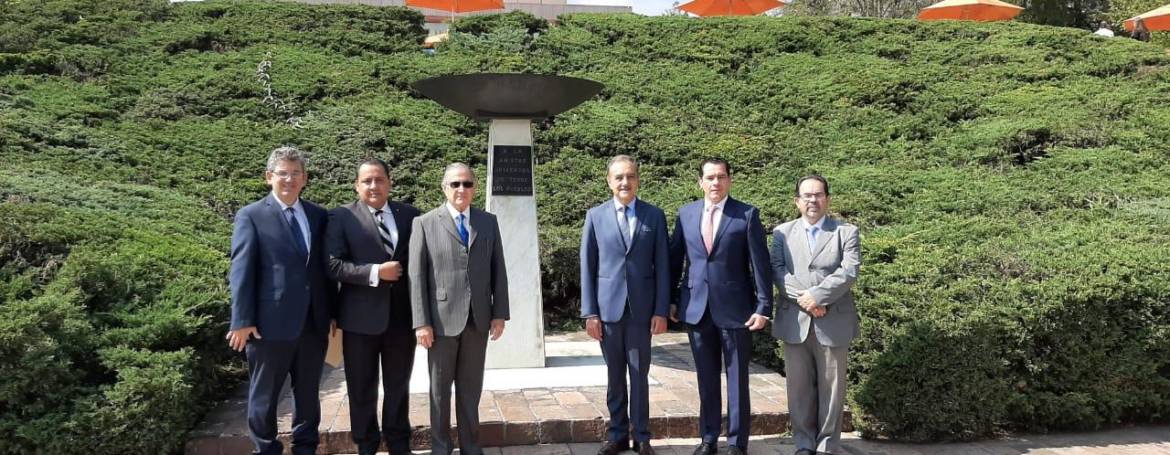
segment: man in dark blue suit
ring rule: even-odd
[[[722,159],[710,158],[701,162],[699,183],[705,198],[680,207],[670,244],[673,279],[681,286],[678,306],[671,308],[671,318],[676,321],[681,317],[688,325],[690,342],[695,361],[700,400],[699,426],[702,442],[694,451],[695,455],[715,454],[717,441],[721,431],[722,402],[721,391],[721,369],[725,368],[728,380],[728,455],[742,455],[746,452],[750,430],[749,376],[748,369],[751,353],[751,337],[749,332],[764,328],[772,309],[772,286],[769,257],[764,231],[756,208],[728,197],[732,182],[730,165]]]
[[[580,253],[582,304],[582,317],[586,319],[587,334],[600,341],[608,373],[607,403],[610,414],[610,422],[606,440],[597,455],[614,455],[629,448],[632,424],[635,450],[641,455],[654,455],[649,428],[648,372],[650,365],[651,336],[665,332],[669,303],[670,270],[666,220],[662,210],[636,198],[639,183],[637,163],[630,156],[618,155],[609,161],[607,180],[614,198],[588,211],[583,229]],[[627,369],[630,377],[630,388],[627,396],[626,381]]]
[[[293,146],[274,149],[268,158],[265,177],[273,193],[241,209],[235,216],[229,279],[232,299],[231,323],[227,338],[232,349],[246,351],[250,375],[247,412],[250,436],[255,446],[253,453],[267,455],[282,454],[283,446],[277,439],[276,412],[285,378],[290,376],[294,400],[292,452],[297,455],[315,454],[319,441],[320,404],[318,394],[329,330],[336,313],[334,301],[337,286],[326,276],[327,260],[324,244],[328,212],[318,206],[299,198],[307,180],[304,155]]]

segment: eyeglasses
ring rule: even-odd
[[[457,189],[461,187],[467,189],[472,189],[476,183],[473,181],[452,181],[448,182],[448,186],[453,189]]]
[[[281,170],[276,171],[272,171],[273,175],[281,179],[287,180],[292,179],[298,179],[302,177],[304,173],[300,171],[292,171],[292,172]]]
[[[827,194],[823,192],[816,193],[804,193],[799,195],[798,198],[805,201],[820,200],[827,198]]]

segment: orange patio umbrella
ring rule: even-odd
[[[695,0],[677,7],[681,10],[700,16],[752,16],[761,14],[769,10],[783,6],[784,2],[776,0]]]
[[[449,11],[453,19],[454,14],[490,10],[500,10],[504,9],[503,0],[406,0],[405,5],[444,11]]]
[[[1009,20],[1017,16],[1024,9],[1019,6],[997,0],[944,0],[922,9],[917,17],[920,20],[962,20],[985,21],[996,21]]]
[[[1128,31],[1132,32],[1134,28],[1135,19],[1142,18],[1148,31],[1170,30],[1170,5],[1166,5],[1126,20],[1123,25]]]

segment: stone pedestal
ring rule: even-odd
[[[425,96],[450,109],[480,121],[490,121],[486,210],[496,215],[500,227],[509,283],[510,317],[501,340],[489,342],[486,363],[488,369],[545,367],[545,354],[535,193],[532,145],[532,121],[555,116],[597,95],[604,87],[595,81],[554,75],[483,73],[434,77],[418,81],[411,85]]]
[[[507,322],[504,336],[499,340],[489,343],[486,368],[528,368],[545,366],[545,356],[536,203],[534,191],[531,121],[526,119],[493,119],[490,124],[486,210],[496,215],[500,228],[507,267],[511,319]]]

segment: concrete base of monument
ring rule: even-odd
[[[485,389],[480,404],[480,437],[483,446],[507,446],[549,443],[592,442],[604,440],[607,422],[605,366],[598,345],[582,332],[548,335],[546,339],[547,368],[533,368],[488,370],[485,375]],[[654,438],[697,438],[698,398],[693,359],[685,333],[668,333],[654,338],[650,374],[650,429]],[[235,397],[219,405],[193,433],[185,448],[188,454],[229,454],[250,453],[251,444],[247,436],[245,389],[241,387]],[[356,453],[350,435],[350,419],[343,369],[328,369],[323,381],[321,395],[322,413],[320,454]],[[778,434],[787,431],[788,417],[784,377],[753,363],[751,371],[752,434]],[[424,450],[429,447],[430,420],[427,390],[426,353],[420,349],[416,354],[411,384],[410,407],[414,450]],[[278,417],[281,437],[287,443],[291,420],[291,396],[286,393],[281,403]]]

